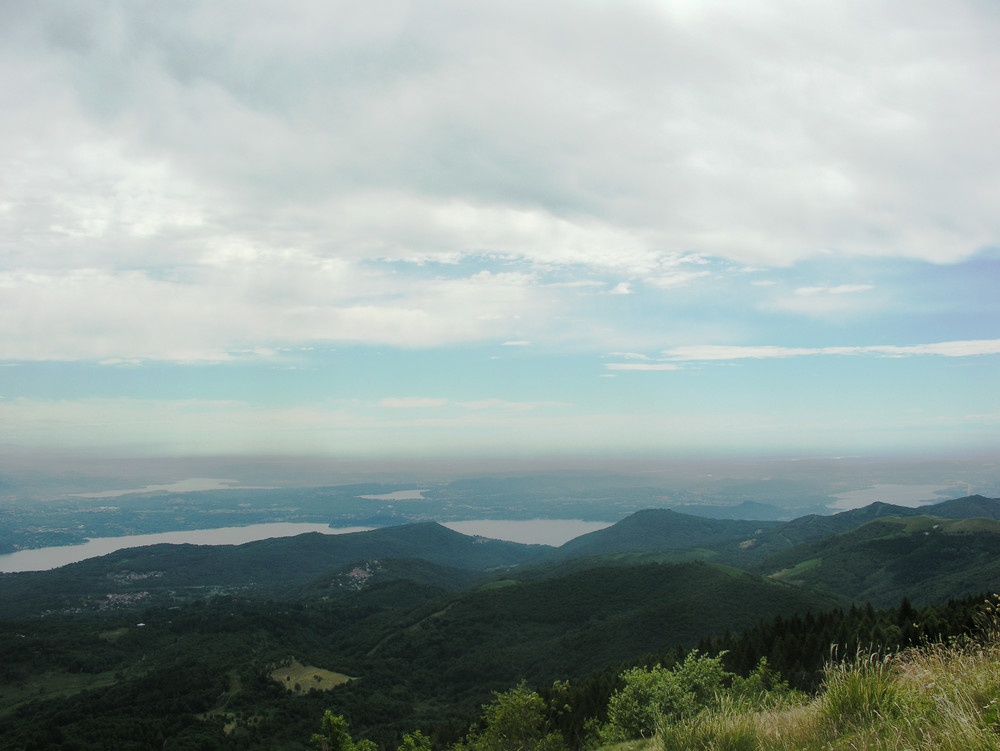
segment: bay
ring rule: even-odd
[[[236,545],[262,539],[291,536],[311,532],[334,534],[367,531],[370,527],[333,528],[324,524],[281,522],[232,527],[190,530],[91,539],[82,545],[56,546],[18,551],[0,556],[0,573],[7,573],[49,570],[90,558],[105,555],[126,548],[161,544]],[[611,526],[612,522],[597,522],[575,519],[481,520],[448,521],[442,525],[462,534],[527,544],[541,544],[557,547],[578,536]]]
[[[291,536],[311,532],[319,532],[325,534],[338,534],[369,530],[369,527],[332,528],[325,524],[313,523],[276,522],[235,527],[176,531],[159,533],[91,539],[81,545],[58,546],[18,551],[0,556],[0,573],[48,570],[94,557],[105,555],[125,548],[146,546],[162,543],[212,545],[236,545],[262,539]]]
[[[463,534],[526,544],[542,544],[557,547],[576,537],[611,526],[613,522],[587,521],[576,519],[534,519],[532,520],[476,520],[445,522],[443,526]]]

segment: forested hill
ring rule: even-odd
[[[354,638],[352,649],[429,670],[446,663],[445,678],[482,670],[512,684],[522,679],[543,683],[560,676],[578,677],[603,666],[679,645],[693,647],[704,635],[743,630],[772,615],[817,612],[849,603],[845,598],[822,594],[730,568],[699,562],[594,568],[536,582],[498,581],[436,601],[386,630],[366,629]]]
[[[546,560],[559,560],[616,553],[671,549],[693,548],[724,540],[743,539],[757,535],[768,528],[776,526],[778,522],[713,519],[662,509],[651,509],[634,513],[610,527],[583,535],[568,542],[546,556]]]
[[[904,518],[918,516],[927,516],[944,519],[958,519],[981,518],[1000,519],[1000,499],[991,499],[980,496],[970,496],[918,507],[905,507],[876,501],[866,506],[826,516],[811,514],[768,528],[755,537],[742,540],[730,540],[708,545],[718,556],[715,560],[743,568],[752,568],[768,557],[799,544],[818,540],[850,531],[874,520],[889,517]]]
[[[943,519],[927,516],[880,518],[846,532],[796,546],[764,559],[753,568],[759,573],[814,590],[838,594],[860,602],[870,602],[878,606],[889,606],[907,597],[917,603],[943,602],[952,597],[997,590],[1000,586],[1000,521],[985,518]]]
[[[431,521],[338,535],[316,533],[262,540],[235,546],[185,545],[162,544],[123,550],[49,571],[0,576],[0,617],[22,617],[44,611],[75,609],[81,600],[99,596],[128,596],[143,592],[147,598],[159,592],[192,593],[252,588],[263,589],[300,582],[349,564],[382,559],[418,559],[441,566],[483,572],[520,565],[536,559],[552,548],[466,536]]]

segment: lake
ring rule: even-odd
[[[557,547],[578,536],[611,526],[612,522],[596,522],[576,520],[533,519],[535,520],[477,520],[450,522],[442,523],[445,527],[466,535],[479,536],[527,544],[543,544]]]
[[[13,553],[0,555],[0,572],[14,572],[48,570],[89,558],[105,555],[124,548],[147,546],[161,543],[215,545],[236,545],[262,539],[290,536],[311,532],[330,534],[366,531],[367,527],[332,528],[327,525],[315,523],[286,523],[259,524],[236,527],[177,531],[149,534],[101,538],[93,538],[81,545],[59,546],[17,551]]]
[[[878,484],[867,488],[835,494],[837,501],[830,505],[831,510],[840,511],[849,510],[863,507],[878,501],[890,504],[909,507],[917,507],[923,505],[937,503],[944,500],[938,493],[949,490],[949,486],[928,485]]]
[[[94,538],[80,545],[45,547],[0,555],[0,573],[48,570],[94,557],[105,555],[124,548],[145,546],[163,543],[213,545],[236,545],[262,539],[291,536],[311,532],[327,534],[339,534],[369,530],[369,527],[332,528],[324,524],[285,522],[210,529],[189,530],[116,537]],[[590,522],[579,520],[473,520],[444,523],[446,527],[465,535],[480,536],[528,544],[544,544],[558,546],[577,536],[609,526],[611,522]]]

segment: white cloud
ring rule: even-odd
[[[457,402],[457,406],[470,410],[503,410],[520,412],[533,410],[545,407],[560,407],[567,406],[565,402],[543,401],[533,402],[511,401],[494,398],[480,400]]]
[[[186,279],[157,279],[143,271],[113,272],[91,269],[0,273],[0,334],[5,358],[29,360],[122,360],[223,361],[239,356],[275,356],[274,342],[375,342],[403,346],[426,346],[501,337],[525,326],[520,317],[543,318],[561,303],[535,283],[533,276],[515,272],[480,272],[456,279],[405,277],[299,253],[261,253],[256,258],[188,270]]]
[[[930,355],[950,357],[968,357],[1000,354],[1000,339],[986,340],[955,341],[913,345],[881,345],[807,348],[774,346],[700,345],[673,348],[662,353],[672,362],[699,361],[724,361],[744,359],[769,359],[808,356],[839,356],[872,355],[888,357],[900,357]]]
[[[785,268],[808,258],[880,257],[956,262],[1000,241],[1000,113],[998,15],[989,4],[961,3],[958,9],[924,4],[652,4],[476,3],[379,4],[292,2],[280,8],[222,0],[211,4],[6,4],[0,12],[0,222],[0,353],[11,359],[54,359],[220,361],[284,343],[366,342],[419,348],[472,341],[560,339],[587,289],[669,298],[704,283],[728,260],[742,271]],[[879,304],[869,284],[800,287],[771,308],[817,316],[840,316]],[[572,333],[614,339],[621,332],[586,319]],[[435,277],[434,264],[455,264],[454,274]]]
[[[649,356],[644,354],[639,353],[627,352],[616,352],[611,355],[615,357],[620,357],[624,358],[628,360],[650,360]]]
[[[207,205],[171,189],[181,185],[219,196],[246,226],[290,211],[320,224],[332,206],[379,195],[388,234],[370,238],[373,246],[393,246],[408,259],[485,247],[544,260],[607,263],[636,243],[653,258],[679,249],[773,265],[827,251],[947,260],[963,258],[998,238],[993,197],[997,188],[998,54],[992,43],[999,22],[988,4],[962,4],[960,10],[913,4],[791,6],[772,3],[659,6],[641,2],[575,7],[568,18],[565,4],[427,4],[417,13],[405,2],[376,8],[292,2],[279,15],[267,6],[220,2],[211,6],[169,5],[153,10],[120,3],[100,8],[38,5],[7,13],[5,113],[8,152],[40,181],[50,180],[69,149],[80,155],[53,201],[83,202],[105,155],[138,181],[131,186],[157,210],[125,213],[153,233],[187,215],[202,225]],[[115,213],[93,205],[85,210],[91,232],[120,220]],[[414,249],[392,225],[401,212],[403,222],[424,228]],[[126,199],[101,190],[107,208]],[[404,208],[427,203],[415,217]]]
[[[795,289],[793,293],[800,296],[813,296],[826,294],[833,295],[839,295],[857,293],[873,289],[873,285],[867,284],[846,284],[834,286],[823,286],[801,287]]]
[[[877,296],[860,294],[876,289],[873,284],[843,284],[831,286],[803,286],[795,288],[790,296],[785,295],[767,303],[762,307],[810,316],[825,317],[833,316],[842,318],[847,315],[866,313],[877,307],[886,303],[885,299]]]
[[[378,406],[389,408],[413,409],[434,408],[444,406],[448,403],[448,399],[442,398],[414,397],[390,397],[381,399]]]
[[[680,366],[670,363],[634,362],[629,362],[627,363],[608,363],[604,366],[609,370],[622,371],[667,371],[678,370]]]

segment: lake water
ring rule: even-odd
[[[465,535],[474,535],[527,544],[543,544],[557,547],[578,536],[611,526],[612,522],[594,522],[579,520],[562,520],[536,519],[523,521],[505,520],[476,520],[452,522],[447,522],[442,525]]]
[[[94,538],[81,545],[46,547],[0,555],[0,572],[18,572],[48,570],[126,548],[152,545],[160,543],[214,545],[235,545],[262,539],[290,536],[311,532],[338,534],[368,530],[368,527],[332,528],[324,524],[296,523],[270,523],[235,527],[179,531],[140,535],[102,538]],[[537,520],[517,521],[495,520],[447,522],[444,526],[463,534],[530,544],[544,544],[557,546],[577,536],[609,526],[611,522],[590,522],[579,520]]]
[[[364,527],[332,528],[324,524],[310,523],[268,523],[235,527],[178,531],[150,534],[102,538],[94,538],[80,545],[60,546],[26,550],[0,555],[0,572],[14,572],[47,570],[94,557],[105,555],[124,548],[147,546],[161,543],[215,545],[235,545],[262,539],[291,536],[311,532],[334,534],[363,531],[371,528]]]
[[[839,511],[861,508],[877,501],[900,506],[913,507],[940,502],[945,499],[937,495],[940,491],[948,490],[950,486],[928,485],[877,484],[868,488],[840,493],[835,496],[838,500],[829,506],[830,508]]]

